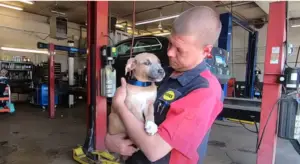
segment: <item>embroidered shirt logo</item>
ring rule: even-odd
[[[163,99],[169,101],[173,100],[174,98],[175,100],[176,95],[175,97],[175,92],[171,90],[170,90],[166,92],[165,92],[163,96]]]

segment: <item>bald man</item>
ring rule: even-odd
[[[157,99],[155,103],[155,122],[158,126],[158,131],[153,137],[146,134],[144,128],[144,123],[140,122],[127,108],[124,103],[126,95],[126,82],[123,77],[121,86],[117,91],[114,98],[113,104],[124,124],[128,133],[129,139],[124,135],[107,135],[106,140],[106,145],[109,150],[130,157],[126,160],[126,164],[148,164],[152,163],[159,164],[199,164],[203,161],[207,147],[209,132],[214,121],[223,108],[222,97],[222,90],[219,82],[206,66],[205,59],[210,53],[214,43],[217,41],[221,30],[221,24],[219,19],[219,15],[210,8],[201,6],[192,8],[184,12],[174,21],[172,33],[169,40],[168,54],[170,67],[167,70],[168,74],[159,87],[158,92]],[[133,147],[133,143],[140,149],[138,151]]]

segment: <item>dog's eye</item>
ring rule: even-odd
[[[145,63],[143,64],[148,66],[152,64],[150,60],[146,60],[148,61],[144,62]]]

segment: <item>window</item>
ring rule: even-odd
[[[156,39],[154,38],[146,38],[148,39],[143,39],[137,40],[133,51],[135,53],[143,52],[147,52],[151,51],[160,50],[162,47],[161,43]]]
[[[131,53],[130,52],[131,42],[126,42],[124,43],[119,45],[117,48],[118,55],[123,55]]]
[[[133,53],[149,52],[151,51],[160,50],[162,47],[161,43],[156,39],[154,38],[145,38],[143,39],[139,39],[135,40],[135,45],[133,49]],[[130,53],[131,43],[131,41],[127,41],[129,42],[126,42],[117,46],[118,55],[122,56],[131,54]]]

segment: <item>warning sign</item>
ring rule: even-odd
[[[271,55],[270,64],[278,64],[279,62],[280,48],[281,47],[272,47],[272,51]]]

